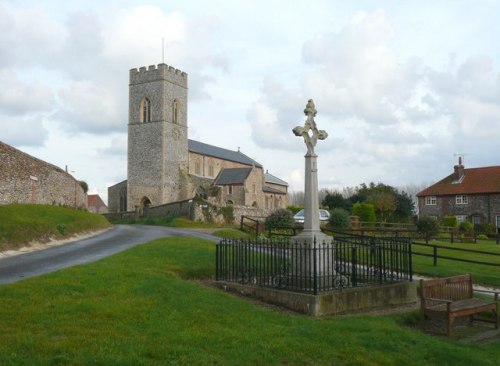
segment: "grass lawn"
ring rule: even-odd
[[[77,233],[93,231],[111,226],[110,224],[103,216],[85,211],[72,208],[48,205],[22,204],[11,204],[9,205],[0,205],[0,251],[17,248],[30,243],[32,241],[48,241],[52,238],[58,239],[70,236]]]
[[[417,314],[380,316],[326,317],[318,319],[283,313],[256,305],[238,297],[207,287],[194,280],[213,276],[215,247],[211,242],[188,238],[165,238],[142,245],[92,264],[70,268],[39,277],[0,287],[0,365],[45,365],[60,364],[83,365],[191,365],[195,364],[244,365],[448,365],[498,365],[500,350],[497,343],[486,345],[465,345],[453,340],[430,336],[402,324]]]
[[[467,273],[469,272],[473,274],[473,283],[478,284],[500,287],[500,266],[483,265],[438,258],[436,267],[433,264],[433,258],[417,255],[413,255],[413,269],[415,273],[438,277],[443,277]],[[445,256],[453,258],[458,258],[500,264],[500,255],[489,255],[438,248],[438,256]],[[491,241],[478,242],[477,244],[467,243],[448,243],[439,241],[435,243],[440,246],[473,250],[478,250],[500,254],[500,246]],[[432,248],[417,245],[413,245],[413,252],[425,253],[432,254]],[[431,241],[430,244],[435,244]]]

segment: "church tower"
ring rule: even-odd
[[[136,206],[143,207],[150,205],[154,206],[186,199],[188,186],[188,152],[187,119],[188,78],[186,73],[165,64],[130,70],[129,95],[128,152],[128,163],[127,210],[134,210]]]

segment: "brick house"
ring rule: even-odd
[[[87,207],[90,212],[101,214],[109,212],[108,211],[108,209],[106,205],[98,194],[89,194],[87,197]]]
[[[432,216],[441,220],[445,216],[456,216],[459,224],[467,220],[471,221],[475,225],[490,223],[496,227],[497,232],[500,232],[500,166],[496,166],[465,169],[460,157],[458,164],[454,168],[454,172],[438,182],[423,190],[417,194],[419,213],[420,216]]]

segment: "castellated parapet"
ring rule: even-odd
[[[134,68],[130,70],[130,84],[145,83],[162,79],[179,85],[187,88],[188,77],[187,73],[166,64],[162,63],[157,65],[151,65],[147,67]]]

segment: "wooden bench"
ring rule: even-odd
[[[495,295],[495,300],[484,300],[473,297],[472,277],[471,274],[467,274],[453,277],[425,280],[420,280],[421,319],[422,325],[426,317],[439,316],[446,316],[447,324],[447,335],[450,336],[454,320],[459,317],[469,316],[471,326],[474,320],[473,315],[487,311],[493,310],[495,327],[499,329],[499,315],[498,292],[486,291],[478,291],[481,292],[490,293]]]

